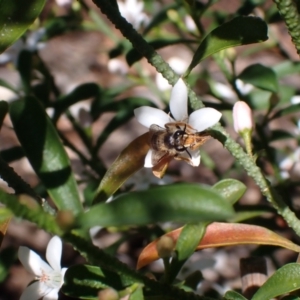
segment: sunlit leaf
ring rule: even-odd
[[[223,299],[226,300],[248,300],[245,297],[235,291],[227,291],[224,296]]]
[[[282,267],[275,272],[258,290],[253,296],[252,300],[271,299],[275,298],[278,296],[300,289],[300,264],[296,263],[291,263]]]
[[[1,53],[16,41],[27,29],[34,21],[38,17],[44,6],[47,0],[22,0],[21,4],[19,0],[2,0],[0,3],[0,53]]]
[[[229,203],[233,204],[239,200],[242,197],[246,190],[246,186],[241,182],[235,179],[224,179],[215,184],[213,187],[214,190],[219,192],[223,197],[229,201]]]
[[[140,191],[121,194],[112,201],[108,203],[97,204],[79,218],[79,225],[88,228],[99,225],[100,226],[141,225],[167,221],[188,222],[197,222],[227,219],[233,215],[233,211],[232,206],[213,190],[206,187],[195,184],[177,184],[175,185],[168,185],[155,187],[146,191]]]
[[[300,246],[299,246],[269,230],[263,227],[245,224],[225,223],[218,223],[216,222],[209,225],[203,238],[197,248],[197,250],[216,247],[229,246],[247,244],[268,245],[279,246],[296,252],[300,252]],[[156,248],[156,245],[159,239],[157,239],[144,248],[139,257],[137,265],[137,270],[159,258]],[[166,234],[166,236],[171,237],[176,242],[182,229],[182,227]]]
[[[260,42],[264,41],[268,39],[267,32],[267,25],[262,19],[255,17],[251,17],[239,16],[224,24],[216,28],[205,37],[196,51],[191,63],[186,72],[184,77],[188,76],[192,69],[201,61],[207,57],[224,49],[237,46]]]

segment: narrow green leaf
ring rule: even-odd
[[[201,61],[207,57],[224,49],[237,46],[260,42],[264,41],[268,39],[267,32],[267,25],[262,19],[255,17],[251,17],[239,16],[224,24],[216,28],[211,32],[204,38],[196,51],[191,63],[183,77],[187,77],[193,68]]]
[[[0,156],[5,162],[9,163],[16,160],[21,159],[23,156],[24,158],[24,152],[23,148],[19,146],[16,146],[14,147],[0,151]]]
[[[166,186],[156,187],[146,191],[140,191],[127,193],[119,195],[116,199],[108,203],[97,204],[79,218],[79,225],[88,228],[98,225],[103,226],[140,225],[152,223],[168,221],[186,222],[197,222],[219,220],[225,219],[232,216],[233,210],[230,204],[217,193],[209,188],[194,184],[177,184]]]
[[[31,85],[32,65],[32,54],[31,52],[27,50],[22,50],[19,55],[17,64],[18,70],[20,74],[22,85],[26,95],[30,95],[31,91]]]
[[[227,291],[224,296],[224,300],[247,300],[246,298],[237,292],[235,291]]]
[[[137,286],[137,287],[131,295],[130,294],[129,300],[143,300],[144,298],[143,291],[143,287],[140,285]]]
[[[102,92],[100,86],[94,83],[86,83],[78,86],[68,94],[62,96],[55,102],[53,106],[55,109],[55,113],[54,120],[57,120],[61,114],[65,112],[70,106],[80,101],[91,98],[97,98],[101,97]]]
[[[161,7],[157,14],[152,17],[149,23],[146,27],[143,32],[143,36],[145,36],[151,29],[156,27],[165,22],[169,20],[168,18],[168,14],[167,14],[169,10],[174,10],[176,11],[180,7],[177,3],[173,3],[169,5],[163,5],[165,6]]]
[[[6,247],[1,251],[0,260],[0,282],[2,283],[9,274],[10,270],[10,269],[16,261],[17,260],[17,256],[16,249],[15,249],[11,247]]]
[[[289,133],[288,131],[282,130],[272,130],[271,135],[269,138],[269,142],[271,142],[285,139],[289,139],[294,138],[293,134]]]
[[[233,179],[225,179],[220,181],[213,186],[213,189],[218,192],[231,204],[233,205],[235,203],[242,197],[246,190],[246,186],[241,182],[237,180]]]
[[[41,179],[49,194],[59,210],[69,210],[76,214],[82,210],[82,206],[80,202],[77,185],[72,172],[69,159],[59,138],[58,134],[51,121],[38,101],[33,97],[26,97],[23,99],[12,103],[10,107],[10,115],[18,138],[31,164],[35,171]]]
[[[8,103],[5,101],[0,101],[0,130],[1,128],[5,117],[8,112]]]
[[[243,70],[241,74],[237,77],[246,83],[249,83],[253,85],[258,88],[275,93],[277,93],[279,88],[278,81],[276,74],[271,68],[264,66],[260,64],[255,64],[250,66]]]
[[[68,296],[83,299],[97,299],[98,290],[111,287],[117,290],[122,290],[128,286],[133,282],[129,281],[126,281],[126,276],[120,277],[118,274],[108,270],[105,270],[95,266],[85,265],[76,265],[69,268],[66,273],[64,279],[64,284],[62,288],[62,292]]]
[[[18,90],[16,89],[10,84],[6,81],[2,79],[0,79],[0,86],[4,87],[10,90],[16,94],[18,93]]]
[[[300,102],[299,104],[291,105],[285,108],[279,110],[270,118],[273,119],[284,116],[289,114],[296,113],[300,111]]]
[[[61,235],[61,230],[58,226],[53,216],[45,212],[38,204],[34,205],[36,202],[31,202],[26,205],[19,202],[20,198],[23,202],[24,198],[25,197],[21,198],[23,196],[18,197],[14,195],[8,194],[0,189],[0,202],[4,204],[8,208],[12,211],[15,216],[25,219],[35,224],[39,227],[45,230],[50,233],[54,234]],[[25,199],[26,201],[26,196]]]
[[[253,296],[252,300],[263,300],[275,298],[281,295],[300,289],[300,264],[296,263],[290,263],[277,270],[259,289]]]
[[[1,53],[16,41],[27,29],[34,21],[38,17],[44,6],[47,0],[22,0],[21,5],[19,0],[2,0],[0,3],[0,53]]]
[[[110,135],[115,130],[129,121],[133,116],[133,110],[129,111],[128,110],[124,111],[119,111],[106,126],[102,132],[97,139],[94,152],[97,153],[100,148]]]
[[[196,224],[186,224],[183,228],[177,241],[175,249],[176,255],[172,260],[170,265],[170,269],[168,272],[168,282],[171,283],[174,281],[177,275],[181,268],[189,257],[195,252],[195,250],[203,237],[204,236],[206,227],[204,223],[200,223]]]

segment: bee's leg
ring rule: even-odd
[[[190,153],[189,152],[185,146],[185,150],[191,159],[192,159],[192,157]]]

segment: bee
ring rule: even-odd
[[[177,160],[184,160],[190,164],[191,164],[191,159],[192,157],[188,149],[194,150],[201,146],[210,136],[207,132],[198,132],[193,128],[189,125],[183,122],[165,123],[165,129],[155,124],[150,125],[150,141],[149,139],[150,148],[153,150],[152,155],[152,162],[153,166],[157,165],[163,161],[169,160],[173,158]]]

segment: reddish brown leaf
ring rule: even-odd
[[[214,222],[209,225],[203,238],[199,245],[197,246],[197,250],[208,248],[246,244],[268,245],[279,246],[296,252],[300,252],[300,247],[287,239],[278,235],[270,230],[260,226],[235,223],[224,223]],[[139,269],[160,258],[159,257],[156,249],[156,245],[159,239],[157,239],[144,248],[139,257],[137,265],[137,269]],[[181,232],[182,228],[179,228],[166,234],[166,236],[170,237],[176,242]]]

